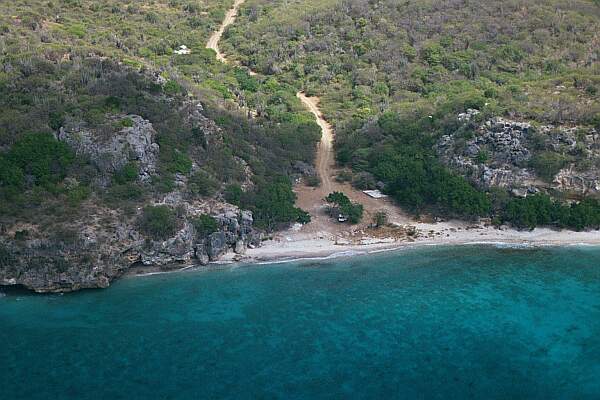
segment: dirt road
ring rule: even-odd
[[[332,178],[331,174],[334,166],[333,139],[333,130],[331,126],[323,117],[318,105],[320,100],[315,97],[308,97],[302,92],[298,92],[297,96],[310,112],[315,116],[317,124],[319,125],[322,131],[322,135],[320,143],[318,145],[316,164],[317,172],[321,180],[321,186],[326,194],[330,193],[332,190]]]
[[[223,21],[218,30],[213,33],[209,39],[207,43],[206,48],[212,49],[216,52],[216,56],[218,60],[222,62],[226,62],[225,56],[221,53],[219,49],[218,44],[226,28],[230,25],[234,23],[238,13],[240,7],[244,2],[246,0],[236,0],[232,8],[228,10]]]
[[[334,233],[349,227],[331,220],[329,216],[325,215],[324,199],[330,192],[337,191],[345,193],[352,201],[361,203],[364,207],[365,211],[364,223],[369,224],[377,211],[386,211],[391,222],[407,223],[410,219],[387,199],[375,199],[370,197],[348,184],[337,182],[335,178],[336,173],[333,144],[334,138],[334,132],[332,127],[325,119],[319,107],[319,98],[306,96],[302,91],[296,95],[306,107],[315,117],[317,124],[321,127],[322,135],[317,151],[316,160],[316,168],[322,184],[316,188],[300,185],[295,188],[298,198],[298,206],[310,212],[314,221],[302,230],[321,231]]]
[[[362,192],[353,188],[350,184],[337,182],[335,178],[337,172],[335,164],[333,144],[334,140],[334,132],[332,127],[325,119],[319,107],[319,98],[306,96],[304,92],[298,92],[297,96],[306,108],[315,116],[315,120],[322,130],[322,137],[317,149],[316,162],[316,168],[322,184],[316,189],[302,184],[296,185],[294,190],[297,195],[297,206],[309,212],[312,218],[312,222],[302,227],[300,233],[319,236],[323,234],[335,236],[344,231],[351,230],[358,230],[369,224],[376,212],[382,210],[386,211],[391,222],[402,223],[409,223],[409,218],[388,199],[373,199]],[[333,220],[326,213],[326,205],[324,199],[332,191],[339,191],[344,193],[354,202],[360,202],[364,207],[365,213],[362,225],[351,227]],[[234,22],[240,7],[246,0],[236,0],[233,6],[227,13],[218,30],[211,35],[206,47],[215,50],[218,59],[222,62],[229,62],[220,51],[218,45],[226,28]],[[256,75],[253,71],[249,71],[252,75]]]

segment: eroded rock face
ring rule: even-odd
[[[600,173],[593,164],[600,156],[600,137],[592,128],[583,136],[580,129],[549,126],[538,127],[536,132],[530,123],[507,120],[503,118],[494,118],[474,127],[472,137],[465,140],[454,134],[442,136],[436,145],[436,150],[442,162],[451,168],[469,179],[476,185],[485,189],[496,187],[507,188],[516,195],[525,196],[547,188],[584,194],[600,192]],[[529,166],[534,153],[532,148],[535,134],[544,139],[549,150],[562,154],[571,154],[577,160],[588,160],[591,167],[583,171],[571,165],[559,172],[551,183],[542,181]],[[472,119],[478,115],[475,109],[457,116],[460,122],[473,124]]]
[[[200,245],[196,250],[196,255],[200,252],[205,252],[210,261],[214,261],[230,250],[238,254],[244,254],[247,247],[259,247],[263,237],[262,232],[256,231],[253,227],[253,219],[251,211],[242,211],[238,213],[234,211],[229,211],[214,217],[219,222],[220,230],[208,236]]]
[[[21,285],[38,292],[66,292],[89,288],[106,288],[114,278],[123,274],[131,263],[126,252],[122,251],[132,245],[136,238],[125,234],[124,226],[108,214],[104,217],[109,221],[104,229],[94,229],[88,224],[73,228],[72,233],[64,237],[57,237],[19,241],[11,240],[7,236],[0,237],[0,252],[2,256],[0,262],[0,285]]]
[[[570,167],[561,170],[555,177],[553,181],[553,187],[559,190],[567,192],[575,192],[583,194],[600,193],[600,174],[596,171],[576,171],[574,168]]]
[[[130,115],[114,120],[115,124],[125,121],[128,126],[108,135],[96,129],[89,129],[80,124],[68,124],[60,129],[56,139],[66,142],[78,154],[89,158],[94,165],[102,172],[105,179],[131,162],[135,162],[139,171],[138,179],[142,182],[148,182],[153,174],[155,174],[159,151],[159,146],[156,142],[156,132],[149,121],[135,115]]]
[[[500,118],[495,118],[480,126],[475,132],[475,136],[465,142],[462,146],[454,135],[445,135],[438,142],[436,149],[442,161],[453,169],[472,180],[475,184],[483,188],[497,187],[510,188],[532,186],[535,181],[535,176],[532,171],[525,167],[531,156],[531,152],[526,146],[528,133],[531,128],[530,124],[511,121]],[[469,122],[476,113],[459,114],[459,121]]]
[[[66,242],[60,238],[36,239],[20,241],[11,240],[7,235],[0,236],[0,285],[21,285],[38,292],[66,292],[89,288],[104,288],[134,265],[152,266],[167,270],[193,264],[205,265],[231,251],[242,254],[250,247],[261,246],[262,233],[254,229],[251,212],[231,209],[214,216],[219,224],[219,230],[205,238],[200,238],[191,223],[192,213],[184,217],[180,229],[171,237],[164,240],[153,240],[142,235],[137,229],[136,218],[124,219],[117,213],[98,214],[72,228],[73,237]],[[194,212],[194,205],[187,204],[190,210]],[[97,223],[100,219],[104,222],[101,227]]]
[[[193,227],[190,223],[186,221],[181,229],[172,237],[163,241],[153,241],[142,246],[140,253],[140,260],[144,265],[153,266],[163,266],[171,264],[175,264],[190,263],[195,256],[194,242],[195,236],[195,232]]]

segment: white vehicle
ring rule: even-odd
[[[343,223],[343,222],[347,222],[348,218],[342,214],[339,214],[338,217],[338,222]]]

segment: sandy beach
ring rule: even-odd
[[[318,259],[332,257],[346,257],[399,249],[438,245],[488,245],[531,246],[555,246],[600,245],[600,231],[579,232],[559,231],[547,228],[538,228],[532,231],[501,230],[491,226],[487,227],[472,225],[458,221],[451,221],[434,224],[418,223],[414,225],[417,230],[415,236],[395,237],[391,235],[375,236],[355,234],[355,236],[334,234],[323,232],[315,234],[305,234],[291,230],[278,234],[272,239],[264,242],[262,247],[247,250],[243,256],[231,253],[222,258],[224,262],[256,263],[273,263],[304,259]]]
[[[513,229],[504,229],[461,221],[430,223],[417,222],[389,199],[374,199],[346,183],[339,182],[334,178],[339,172],[335,165],[333,147],[335,132],[320,110],[318,97],[309,97],[303,92],[298,92],[297,97],[314,117],[323,134],[317,149],[315,166],[322,183],[317,189],[301,183],[293,188],[297,196],[297,206],[310,212],[312,222],[303,226],[297,224],[286,231],[277,233],[258,248],[248,249],[243,255],[231,253],[224,256],[221,262],[261,263],[278,262],[299,259],[345,256],[427,245],[505,244],[517,246],[545,246],[600,245],[600,231],[581,232],[561,231],[545,228],[538,228],[532,231],[520,231]],[[364,207],[364,217],[361,225],[353,226],[338,223],[327,215],[324,199],[332,191],[344,192],[352,201],[361,203]],[[222,24],[209,39],[206,47],[216,50],[218,61],[227,62],[227,58],[220,52],[218,45],[225,29],[233,23],[244,0],[236,0],[232,8],[228,11]],[[383,228],[371,228],[370,224],[375,214],[381,211],[386,213],[389,224]]]

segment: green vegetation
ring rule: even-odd
[[[388,224],[388,216],[386,210],[382,210],[375,213],[373,220],[375,227],[382,227]]]
[[[600,202],[595,199],[587,199],[578,203],[574,203],[569,206],[552,200],[548,195],[536,195],[525,198],[517,198],[510,201],[507,206],[503,216],[504,221],[512,223],[516,227],[529,229],[533,229],[537,226],[552,225],[563,228],[570,228],[579,231],[587,228],[600,229]]]
[[[489,216],[525,227],[543,223],[575,228],[594,227],[597,204],[591,200],[568,206],[551,201],[560,213],[531,217],[534,200],[503,199],[496,193],[484,193],[440,164],[431,147],[442,134],[458,132],[466,138],[474,132],[457,125],[456,114],[472,107],[481,111],[480,118],[504,114],[534,122],[600,127],[598,46],[594,46],[599,27],[600,7],[590,0],[556,1],[526,0],[511,4],[500,0],[456,6],[454,1],[373,2],[328,0],[247,0],[236,23],[225,34],[224,51],[263,75],[250,75],[245,68],[221,63],[203,45],[234,1],[155,0],[150,2],[77,0],[69,1],[16,0],[0,2],[0,223],[33,222],[45,229],[86,216],[92,208],[107,207],[132,216],[152,198],[177,190],[189,198],[216,197],[254,211],[258,226],[273,230],[295,221],[306,222],[310,216],[295,207],[289,177],[297,160],[312,164],[320,130],[295,96],[298,90],[321,97],[325,115],[336,127],[336,157],[346,172],[338,178],[365,189],[384,184],[386,192],[415,213],[430,212],[469,218]],[[92,132],[100,142],[135,124],[135,114],[152,123],[160,149],[156,174],[139,180],[140,167],[135,160],[112,174],[100,169],[98,163],[56,139],[62,127]],[[545,146],[543,137],[530,165],[546,181],[567,162],[591,162]],[[181,44],[191,48],[191,55],[173,54]],[[201,102],[201,120],[191,118],[199,105],[190,99]],[[477,162],[487,163],[489,155],[481,153]],[[358,216],[358,206],[347,213]]]
[[[358,203],[352,203],[348,197],[344,194],[340,192],[334,192],[329,194],[326,198],[327,202],[333,205],[333,208],[331,209],[332,217],[337,218],[339,213],[346,218],[352,224],[356,224],[360,222],[363,216],[363,212],[364,210],[362,205]]]
[[[474,134],[472,127],[461,127],[456,120],[457,114],[471,108],[479,110],[478,120],[504,115],[541,124],[596,126],[600,114],[598,49],[589,45],[600,29],[600,7],[588,0],[577,0],[568,4],[555,1],[527,0],[509,4],[502,0],[457,5],[452,1],[379,1],[376,6],[373,2],[329,0],[248,0],[235,27],[229,30],[223,48],[243,65],[296,86],[310,95],[319,95],[325,116],[335,126],[337,162],[352,171],[353,184],[359,188],[372,188],[379,180],[385,184],[385,191],[416,214],[424,212],[467,218],[486,216],[512,221],[521,227],[521,198],[497,204],[494,193],[483,192],[439,162],[432,147],[443,134],[453,133],[467,140]],[[577,157],[545,147],[543,137],[530,164],[543,180],[551,181],[557,171]],[[591,213],[584,226],[593,227],[593,201],[581,209]],[[559,219],[536,218],[536,224],[559,224]],[[490,155],[482,151],[475,161],[485,165]],[[576,224],[563,216],[561,225],[579,229]],[[350,175],[345,173],[337,179],[348,182]]]
[[[259,186],[254,192],[246,193],[240,202],[242,207],[252,210],[254,214],[254,222],[255,226],[269,230],[276,230],[292,222],[306,223],[310,222],[310,215],[304,211],[295,206],[296,195],[292,190],[291,182],[286,177],[278,177],[273,182]]]
[[[202,239],[217,231],[219,227],[217,222],[211,215],[203,214],[191,220],[196,232],[197,238]]]
[[[485,194],[478,191],[464,178],[453,174],[439,163],[433,151],[433,140],[438,129],[425,116],[416,121],[414,117],[407,118],[395,113],[385,113],[379,120],[377,126],[370,127],[375,137],[385,137],[384,143],[367,143],[361,152],[366,162],[350,158],[347,160],[356,168],[365,169],[373,173],[375,177],[385,183],[387,191],[401,204],[418,214],[427,208],[440,214],[453,215],[466,218],[487,215],[490,211],[490,203]],[[353,144],[344,142],[340,146],[349,146]]]
[[[176,214],[169,206],[148,206],[143,209],[143,211],[139,221],[139,227],[140,231],[156,240],[164,240],[171,236],[177,231],[179,224]]]
[[[63,143],[59,142],[49,134],[45,133],[38,134],[29,134],[24,136],[14,143],[10,150],[3,158],[6,170],[3,174],[3,178],[1,182],[2,186],[15,186],[19,187],[24,184],[23,179],[24,175],[33,178],[31,183],[34,185],[55,184],[64,178],[70,165],[73,163],[75,157],[70,148]]]
[[[218,197],[226,187],[238,187],[251,176],[256,189],[247,193],[236,192],[231,201],[259,210],[260,189],[275,184],[274,171],[285,176],[291,174],[295,161],[313,162],[315,143],[320,139],[320,130],[295,97],[295,86],[270,78],[251,77],[244,69],[232,67],[217,61],[213,51],[204,48],[204,44],[234,0],[195,2],[174,0],[158,0],[141,4],[132,1],[108,0],[100,3],[90,0],[48,2],[40,0],[17,0],[0,3],[0,194],[0,222],[34,222],[51,231],[53,224],[74,221],[90,212],[89,208],[107,207],[131,214],[155,196],[178,189],[190,197]],[[90,131],[98,141],[105,141],[125,128],[135,128],[137,114],[152,123],[160,149],[156,174],[142,182],[138,179],[140,165],[133,161],[109,176],[97,166],[104,162],[77,155],[63,142],[55,140],[61,128]],[[280,213],[273,220],[276,225],[307,218],[296,210]],[[190,118],[195,111],[191,99],[202,104],[202,120]],[[181,44],[192,49],[189,55],[173,54]],[[249,110],[256,110],[254,118],[248,119]]]
[[[562,168],[566,166],[568,159],[566,156],[553,152],[545,151],[535,155],[531,161],[531,165],[539,176],[550,183],[554,177]]]

